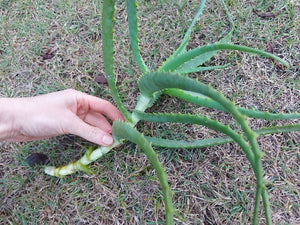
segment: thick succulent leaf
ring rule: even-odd
[[[258,180],[259,185],[263,185],[262,182],[262,169],[261,159],[264,154],[259,148],[257,141],[257,134],[250,128],[245,116],[238,111],[236,106],[221,93],[217,91],[208,85],[206,85],[196,80],[174,73],[168,72],[157,72],[155,73],[150,73],[144,76],[139,79],[139,87],[142,94],[146,96],[153,96],[154,93],[159,92],[168,88],[176,88],[188,91],[199,93],[208,97],[219,103],[221,105],[227,110],[240,125],[242,129],[245,133],[246,138],[248,139],[251,146],[252,151],[255,156],[255,163],[249,158],[250,152],[245,152],[253,168],[255,173]]]
[[[164,93],[171,96],[176,97],[200,106],[203,107],[207,107],[219,110],[225,111],[224,107],[217,102],[206,96],[202,95],[202,94],[190,91],[182,90],[174,88],[168,88],[164,90]]]
[[[220,51],[218,50],[214,51],[207,52],[196,57],[186,62],[177,69],[180,70],[190,69],[195,69],[197,68],[201,65],[208,61],[213,57]],[[232,32],[229,32],[227,35],[218,42],[216,43],[226,43],[230,42],[231,36],[232,36]]]
[[[231,64],[228,63],[228,64],[220,66],[216,66],[204,67],[188,68],[179,68],[175,71],[181,74],[185,74],[198,72],[210,70],[222,69],[227,67]]]
[[[223,1],[225,0],[221,0],[223,7],[224,10],[230,23],[231,29],[231,33],[235,28],[235,26],[232,18],[230,13],[229,12],[229,11],[225,2]]]
[[[103,9],[102,24],[102,28],[103,46],[102,44],[103,55],[104,65],[107,79],[109,80],[113,80],[114,82],[113,63],[113,20],[114,8],[115,0],[104,0],[103,3]]]
[[[138,30],[138,25],[137,20],[138,22],[137,11],[137,5],[135,0],[126,0],[127,6],[128,21],[129,27],[129,35],[132,48],[133,54],[140,68],[144,74],[148,72],[149,72],[149,70],[141,56],[139,47]]]
[[[250,128],[249,123],[244,115],[240,113],[234,103],[229,100],[221,93],[215,90],[211,87],[200,82],[196,80],[170,72],[168,73],[156,72],[158,73],[150,73],[140,78],[139,83],[139,87],[143,95],[148,96],[153,96],[154,93],[161,91],[167,88],[176,88],[188,91],[199,93],[208,97],[219,103],[221,105],[226,109],[240,125],[245,134],[245,136],[248,140],[252,149],[244,148],[240,145],[247,157],[250,162],[255,174],[257,181],[257,188],[259,195],[261,192],[263,196],[268,196],[263,188],[264,187],[262,163],[261,158],[265,155],[259,148],[257,140],[258,135]],[[254,155],[254,160],[252,156],[252,155]],[[257,198],[256,201],[260,201]]]
[[[252,165],[255,165],[254,158],[254,156],[249,145],[248,144],[241,135],[237,133],[233,130],[227,125],[222,124],[216,120],[209,119],[209,118],[205,116],[185,114],[161,113],[152,113],[152,114],[141,112],[135,111],[135,112],[139,118],[139,119],[152,122],[159,122],[184,123],[199,124],[220,132],[226,134],[239,144],[245,154]]]
[[[194,79],[189,78],[176,73],[166,72],[152,72],[154,73],[149,73],[143,76],[139,80],[138,85],[142,95],[148,97],[152,97],[156,93],[170,88],[174,88],[181,89],[185,91],[195,92],[196,93],[201,94],[202,97],[209,97],[217,102],[225,108],[231,108],[235,105],[227,99],[219,92],[213,89],[212,87]]]
[[[174,71],[185,63],[201,55],[206,54],[209,52],[214,52],[220,50],[233,50],[242,51],[263,56],[268,57],[277,61],[287,67],[289,66],[289,64],[280,58],[274,55],[267,52],[252,48],[244,46],[237,45],[224,43],[216,43],[214,44],[210,44],[200,47],[198,47],[187,52],[177,56],[169,60],[159,68],[159,71],[168,71],[166,72]]]
[[[234,141],[230,138],[211,138],[199,140],[186,141],[182,140],[174,140],[159,138],[152,137],[146,136],[145,138],[154,145],[157,146],[169,148],[184,149],[197,148],[201,148],[228,143]]]
[[[189,28],[185,34],[184,38],[181,43],[181,44],[178,48],[166,61],[163,65],[175,57],[182,54],[186,52],[186,48],[192,32],[194,26],[196,22],[202,13],[203,10],[206,2],[206,0],[202,0],[200,7],[191,24]],[[190,71],[195,72],[204,71],[202,70],[197,70],[197,67],[208,61],[215,55],[219,52],[217,51],[213,51],[215,52],[209,52],[192,59],[184,64],[180,69],[181,70],[192,70]],[[231,36],[234,29],[234,24],[230,14],[224,1],[222,0],[222,3],[227,16],[231,26],[231,30],[225,37],[221,39],[218,43],[226,43],[230,42]],[[157,70],[162,71],[160,68]]]
[[[120,121],[114,121],[112,128],[112,132],[113,136],[117,139],[125,139],[130,141],[138,145],[142,149],[149,159],[158,174],[159,180],[161,184],[164,197],[163,199],[165,204],[166,214],[166,224],[174,224],[174,210],[172,202],[172,194],[169,186],[167,180],[167,176],[164,169],[162,167],[157,155],[150,144],[141,133],[127,123],[124,123]]]
[[[146,136],[145,138],[154,145],[157,146],[169,148],[183,149],[196,148],[201,148],[224,144],[228,143],[233,142],[233,139],[228,137],[210,138],[199,140],[190,140],[192,141],[178,140],[166,139],[154,137]],[[281,133],[294,132],[300,131],[300,125],[295,124],[297,125],[292,125],[276,126],[254,130],[259,136],[271,134]]]
[[[198,72],[203,71],[202,67],[200,68],[198,67],[208,61],[214,56],[218,53],[218,50],[210,52],[207,52],[184,63],[181,67],[177,69],[177,73],[178,72],[182,74],[193,72]],[[206,0],[203,0],[200,6],[200,8],[193,20],[183,39],[181,44],[177,50],[168,58],[158,70],[159,71],[163,71],[163,69],[164,65],[168,63],[173,58],[186,52],[186,47],[190,38],[191,33],[196,22],[200,15],[201,15],[206,2]],[[229,33],[218,42],[217,43],[229,43],[234,29],[234,24],[230,14],[224,1],[222,0],[222,3],[227,16],[231,26],[231,29]],[[173,71],[175,70],[170,70]]]
[[[179,98],[198,105],[204,107],[208,107],[216,109],[223,111],[227,111],[224,107],[215,101],[210,98],[209,98],[198,93],[176,89],[167,89],[163,92],[171,96],[177,97]],[[243,114],[249,117],[258,119],[273,120],[277,120],[296,119],[300,119],[300,113],[273,113],[256,110],[247,109],[242,107],[237,107],[238,111]]]
[[[259,135],[263,135],[279,133],[295,132],[299,132],[300,130],[300,124],[290,124],[292,125],[275,126],[270,127],[266,128],[264,128],[254,131]]]
[[[202,0],[200,7],[197,13],[193,19],[193,20],[185,34],[185,35],[181,43],[181,44],[176,51],[172,54],[170,58],[172,58],[185,52],[186,52],[186,47],[190,38],[191,34],[193,30],[193,28],[196,22],[202,13],[203,10],[206,2],[206,0]]]
[[[105,0],[103,1],[102,24],[102,36],[103,42],[102,46],[103,54],[104,67],[106,76],[109,86],[112,95],[118,107],[124,116],[126,120],[130,121],[131,120],[131,116],[122,103],[115,83],[115,78],[113,68],[113,53],[114,49],[113,44],[113,20],[114,8],[115,0]]]
[[[227,111],[231,113],[233,117],[237,120],[237,122],[241,124],[242,129],[246,132],[247,131],[248,135],[254,135],[245,120],[245,116],[242,115],[231,101],[224,97],[224,95],[211,87],[199,81],[190,78],[185,76],[181,76],[180,74],[168,72],[155,72],[144,75],[140,78],[138,84],[141,94],[147,97],[152,97],[155,93],[160,92],[168,88],[175,88],[198,93],[210,98],[217,102],[224,107]]]

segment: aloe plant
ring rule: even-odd
[[[126,109],[120,98],[116,85],[113,65],[113,30],[114,0],[103,0],[102,22],[103,54],[105,71],[111,93],[118,107],[124,115],[127,122],[115,121],[112,128],[112,132],[115,140],[114,145],[110,147],[101,147],[95,150],[89,149],[82,158],[65,166],[57,167],[45,167],[45,173],[60,177],[80,171],[92,172],[87,165],[101,157],[115,147],[127,140],[137,144],[147,156],[157,172],[163,193],[166,215],[166,224],[174,224],[174,215],[175,211],[172,201],[172,193],[167,180],[167,176],[152,145],[174,148],[199,148],[233,142],[237,143],[248,159],[256,177],[256,191],[253,216],[253,224],[258,224],[259,207],[262,198],[267,224],[272,224],[270,208],[267,191],[263,177],[262,158],[264,154],[257,144],[257,137],[261,135],[296,131],[300,131],[300,124],[294,124],[282,126],[275,126],[253,130],[249,127],[247,118],[270,120],[281,120],[300,119],[300,113],[287,114],[283,113],[272,113],[243,108],[236,105],[221,93],[210,86],[185,76],[190,73],[218,69],[228,66],[202,67],[203,63],[208,61],[221,50],[231,50],[242,51],[271,58],[288,67],[288,63],[274,55],[260,50],[229,43],[234,29],[234,24],[223,0],[222,3],[231,26],[230,32],[217,43],[201,46],[191,50],[186,49],[189,40],[195,23],[201,14],[205,5],[205,0],[201,4],[198,11],[178,48],[156,71],[150,71],[140,53],[138,35],[138,28],[137,5],[135,0],[126,0],[128,17],[129,35],[133,54],[142,73],[138,83],[140,94],[134,111],[130,112]],[[200,124],[224,134],[228,137],[222,137],[191,141],[173,140],[145,136],[134,127],[141,120],[150,121],[160,123],[166,122],[173,123],[183,123]],[[171,113],[144,113],[155,102],[162,93],[179,98],[197,105],[223,111],[230,113],[240,127],[239,131],[210,118],[198,115]]]

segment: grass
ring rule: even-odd
[[[156,174],[146,158],[133,144],[127,144],[111,152],[93,164],[95,175],[80,173],[60,179],[42,174],[42,168],[31,169],[25,163],[26,156],[33,152],[43,152],[49,155],[51,165],[60,165],[79,158],[90,144],[79,138],[69,135],[38,142],[15,144],[1,144],[0,171],[0,224],[160,224],[164,217],[162,198]],[[103,73],[103,64],[101,54],[101,35],[98,31],[101,19],[101,1],[32,1],[21,1],[1,1],[0,9],[0,96],[31,96],[68,88],[73,88],[111,100],[107,86],[97,84],[93,79]],[[223,65],[229,61],[232,66],[218,71],[207,71],[200,74],[199,79],[216,87],[241,106],[249,105],[260,110],[299,112],[300,96],[299,68],[295,64],[300,61],[299,48],[299,7],[287,1],[256,1],[251,4],[246,1],[226,1],[237,28],[233,35],[232,42],[266,50],[268,41],[272,43],[274,53],[291,63],[291,69],[281,70],[268,59],[242,53],[224,51],[212,59],[212,65]],[[157,149],[175,195],[174,200],[178,213],[176,217],[178,224],[250,224],[253,204],[253,180],[247,160],[234,143],[198,150],[175,150]],[[267,177],[274,224],[299,224],[299,196],[299,133],[265,135],[259,138],[259,144],[266,153],[263,162]],[[142,55],[150,68],[156,68],[178,45],[197,9],[197,1],[140,1],[139,22]],[[119,37],[116,41],[116,73],[127,108],[133,109],[137,92],[136,81],[140,73],[130,53],[128,34],[125,24],[126,20],[123,1],[118,1],[116,27]],[[189,47],[193,47],[217,41],[230,29],[220,3],[216,1],[210,1],[198,22]],[[202,127],[160,125],[156,127],[151,123],[140,123],[139,128],[160,136],[185,138],[196,137],[203,138],[207,130]],[[221,123],[230,119],[225,113],[183,106],[182,102],[163,96],[160,103],[153,106],[152,110],[194,112],[221,117]],[[274,18],[262,19],[252,12],[252,7],[261,12],[284,12]],[[256,121],[251,123],[251,127],[258,128],[270,122]],[[54,50],[54,57],[46,60],[42,56]],[[216,133],[212,131],[207,136],[215,137]]]

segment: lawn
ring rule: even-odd
[[[76,136],[67,135],[43,141],[13,144],[0,143],[0,200],[0,224],[163,224],[165,215],[161,189],[156,172],[145,155],[134,144],[126,143],[114,149],[91,165],[97,174],[77,173],[61,178],[46,175],[41,167],[30,168],[25,161],[30,153],[39,152],[47,154],[50,159],[49,165],[58,166],[80,158],[92,144]],[[101,23],[102,1],[57,1],[28,0],[20,1],[1,0],[0,5],[0,97],[17,97],[32,96],[70,88],[78,90],[113,101],[107,85],[98,81],[104,74],[102,54]],[[232,37],[232,43],[272,52],[289,63],[291,68],[282,67],[270,59],[234,51],[221,51],[205,66],[231,65],[223,69],[194,73],[192,76],[222,92],[227,97],[240,106],[271,112],[300,113],[300,13],[300,5],[295,0],[241,1],[227,0],[226,3],[236,28]],[[187,150],[177,149],[155,148],[168,176],[168,180],[174,194],[173,199],[176,210],[175,220],[177,224],[251,224],[255,191],[255,180],[249,164],[237,144],[230,143],[218,146]],[[300,132],[261,136],[258,140],[260,146],[266,154],[263,159],[274,224],[300,224]],[[150,69],[155,70],[179,45],[200,5],[199,1],[175,1],[171,0],[149,1],[138,1],[140,47],[142,56]],[[128,110],[134,109],[138,93],[137,80],[141,73],[132,55],[128,35],[127,18],[124,1],[117,1],[115,23],[115,70],[118,88]],[[206,2],[205,10],[195,25],[188,49],[218,41],[230,31],[230,25],[220,0]],[[174,124],[157,124],[149,122],[139,122],[137,128],[145,134],[181,140],[195,138],[217,137],[218,133],[201,126]],[[177,99],[162,95],[159,100],[151,107],[150,111],[169,112],[198,113],[215,118],[224,123],[234,122],[226,113],[193,105]],[[250,126],[254,129],[272,125],[299,124],[299,120],[278,122],[250,119]],[[261,224],[264,224],[264,215],[261,209]]]

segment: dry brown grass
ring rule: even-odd
[[[147,159],[135,145],[129,143],[112,151],[93,164],[96,175],[80,173],[61,179],[45,175],[40,168],[31,169],[25,163],[26,157],[33,152],[43,152],[49,155],[51,165],[60,165],[79,158],[90,144],[74,136],[64,136],[39,142],[16,144],[1,144],[0,169],[0,224],[161,224],[164,219],[164,210],[159,182],[154,170]],[[98,31],[101,5],[96,1],[1,1],[0,9],[0,96],[30,96],[68,88],[73,88],[111,100],[107,86],[95,84],[94,77],[103,74],[101,54],[101,35]],[[299,20],[299,5],[289,6],[288,1],[255,1],[251,4],[247,1],[226,1],[237,27],[231,42],[266,50],[267,41],[273,44],[275,54],[287,60],[293,67],[283,70],[278,68],[268,59],[242,53],[224,51],[213,58],[210,65],[232,64],[228,69],[201,73],[199,79],[212,85],[238,104],[243,106],[272,111],[299,112],[300,98],[300,87],[299,68],[295,64],[300,60]],[[179,150],[157,149],[174,193],[174,200],[178,213],[176,220],[177,224],[250,224],[254,200],[254,180],[249,163],[235,143],[198,150]],[[266,154],[263,159],[272,207],[274,224],[300,224],[300,189],[299,146],[300,134],[296,133],[270,135],[259,138],[259,144]],[[178,46],[183,35],[197,9],[198,1],[167,1],[161,6],[159,1],[141,1],[139,5],[141,46],[143,58],[153,70]],[[124,4],[121,0],[117,5],[115,66],[119,85],[126,107],[132,109],[135,105],[137,93],[136,81],[140,74],[130,52]],[[206,9],[198,22],[189,47],[193,47],[217,41],[229,31],[229,23],[219,1],[208,1]],[[201,127],[160,125],[140,123],[137,128],[147,133],[183,138],[216,136],[218,134]],[[219,118],[223,122],[232,121],[226,114],[210,110],[198,109],[188,104],[163,96],[151,111],[173,111],[198,112]],[[263,11],[282,11],[281,15],[266,20],[251,12],[254,6]],[[251,119],[251,127],[257,128],[274,123]],[[54,56],[50,59],[42,59],[46,53]],[[295,15],[291,18],[292,8]],[[287,122],[275,122],[282,125]]]

